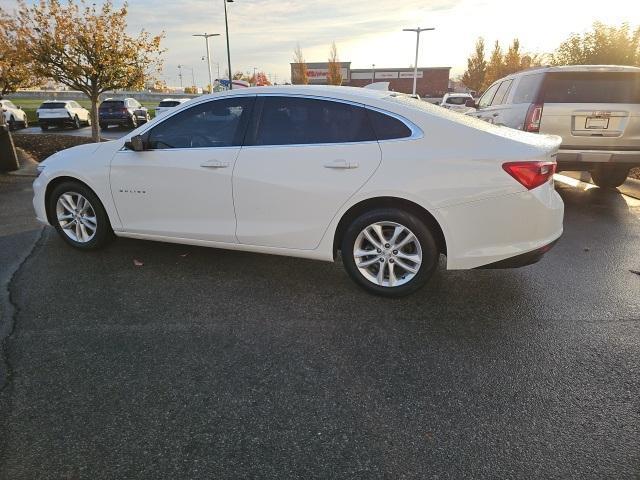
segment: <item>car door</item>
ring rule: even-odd
[[[363,106],[334,100],[299,96],[266,95],[257,99],[253,123],[237,162],[233,178],[233,190],[237,221],[237,238],[240,243],[245,244],[293,249],[313,249],[317,247],[327,227],[339,209],[372,175],[381,162],[380,148]]]
[[[504,125],[505,110],[509,107],[506,103],[512,83],[512,79],[509,79],[501,82],[490,104],[483,112],[483,118],[490,123],[498,125]]]
[[[255,96],[238,96],[202,102],[168,117],[142,134],[145,151],[138,152],[122,148],[114,157],[111,164],[111,190],[123,227],[127,232],[235,243],[236,224],[232,193],[232,174],[255,100]]]
[[[484,120],[492,122],[491,112],[486,111],[490,106],[493,99],[500,85],[500,82],[496,82],[490,86],[480,98],[478,101],[476,113],[475,111],[468,114]]]

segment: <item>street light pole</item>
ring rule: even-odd
[[[226,7],[227,2],[231,3],[235,0],[223,0],[224,6],[225,26],[226,38],[227,50],[228,70],[229,90],[233,89],[233,76],[231,68],[230,56],[229,37],[228,22],[227,9],[227,5]]]
[[[372,83],[375,83],[375,64],[376,63],[372,64]]]
[[[202,34],[195,34],[191,36],[198,37],[202,37],[205,39],[206,47],[207,58],[208,72],[210,92],[211,94],[213,87],[211,67],[211,62],[209,46],[209,38],[221,35],[216,33],[214,34],[209,34],[206,33]]]
[[[413,29],[403,29],[403,31],[409,31],[417,33],[416,40],[415,62],[414,65],[413,88],[412,95],[416,95],[418,61],[419,45],[420,33],[424,31],[431,31],[436,29],[432,27],[426,28],[421,28],[420,27]]]

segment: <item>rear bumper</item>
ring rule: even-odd
[[[532,253],[543,249],[554,242],[563,234],[564,203],[551,184],[547,183],[532,190],[439,209],[439,216],[442,220],[447,246],[447,270],[471,269],[487,266],[487,268],[507,268],[494,266],[501,263],[527,264],[539,254]],[[513,259],[524,255],[524,259]]]
[[[570,170],[574,168],[579,170],[582,169],[588,170],[590,166],[602,164],[619,164],[628,165],[629,167],[640,166],[640,150],[608,150],[604,149],[600,150],[594,150],[570,149],[562,148],[558,151],[557,160],[559,170]]]
[[[99,118],[99,122],[100,124],[109,125],[121,125],[123,126],[128,125],[132,122],[130,117],[111,117],[109,118]]]
[[[61,126],[74,125],[74,119],[67,117],[55,117],[51,118],[38,118],[38,125],[48,125]]]
[[[537,263],[555,244],[558,240],[554,240],[553,242],[538,248],[532,251],[521,254],[502,260],[478,267],[476,269],[504,269],[519,268]]]

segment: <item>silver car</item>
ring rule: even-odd
[[[614,188],[624,183],[630,168],[640,166],[640,68],[619,66],[560,66],[532,69],[512,74],[497,81],[489,87],[477,102],[469,101],[468,106],[476,108],[468,114],[492,123],[532,132],[558,135],[562,137],[562,144],[557,157],[558,170],[590,171],[594,183],[601,187]]]

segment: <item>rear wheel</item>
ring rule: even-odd
[[[108,129],[108,125],[104,123],[100,123],[99,125],[101,130],[106,130]]]
[[[412,214],[402,210],[390,208],[372,210],[360,216],[353,221],[344,234],[341,244],[342,257],[345,268],[353,280],[370,293],[390,297],[399,297],[411,294],[426,284],[433,274],[437,265],[439,253],[433,236],[424,222]]]
[[[27,116],[25,114],[23,122],[23,128],[25,128],[25,129],[29,127],[29,124]]]
[[[135,114],[131,116],[130,121],[130,126],[133,130],[134,129],[138,127],[138,120]]]
[[[626,167],[599,166],[590,171],[593,182],[598,186],[602,188],[614,188],[618,187],[624,183],[628,176],[630,168]]]
[[[50,197],[48,206],[51,220],[62,239],[73,247],[84,250],[93,250],[103,247],[113,239],[113,232],[106,212],[102,204],[94,192],[84,185],[78,182],[65,182],[55,187]]]
[[[8,123],[9,130],[13,131],[14,130],[16,129],[16,121],[13,115],[12,115],[9,120]]]
[[[40,127],[43,132],[48,130],[49,126],[45,124],[40,124]]]
[[[76,130],[81,128],[81,124],[78,116],[76,115],[74,118],[73,128],[76,129]]]

